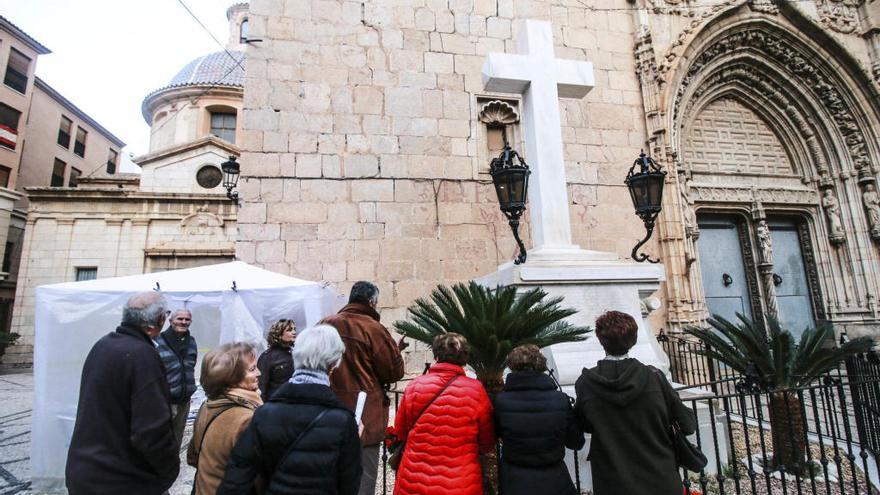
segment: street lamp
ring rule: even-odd
[[[525,208],[528,183],[530,173],[528,165],[516,151],[506,145],[500,155],[492,160],[490,164],[490,173],[492,177],[501,210],[508,219],[515,239],[521,252],[513,262],[518,265],[525,262],[527,256],[525,247],[518,233],[520,218]]]
[[[649,240],[653,232],[656,218],[662,210],[662,198],[664,181],[667,173],[642,151],[639,157],[635,160],[628,173],[625,180],[629,190],[636,214],[643,220],[646,231],[646,237],[636,244],[631,253],[632,258],[638,262],[648,261],[652,263],[658,263],[660,259],[653,259],[644,253],[637,253],[640,247]],[[637,165],[641,169],[637,172],[634,171]]]
[[[227,191],[227,197],[234,201],[238,201],[238,192],[234,190],[236,188],[240,173],[240,164],[236,162],[236,156],[230,156],[228,161],[221,163],[221,169],[223,173],[223,186]]]

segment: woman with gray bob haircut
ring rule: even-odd
[[[327,494],[354,495],[358,493],[361,474],[361,446],[353,412],[340,401],[331,389],[329,376],[341,361],[345,347],[336,329],[328,325],[320,325],[299,332],[293,352],[295,371],[289,382],[281,386],[261,408],[257,409],[250,424],[235,447],[217,495],[249,495],[259,474],[264,478],[267,493],[295,493],[299,495],[322,495]]]
[[[336,329],[329,325],[320,325],[307,329],[298,336],[296,345],[293,351],[293,356],[295,371],[291,383],[298,383],[294,381],[298,374],[319,372],[329,376],[330,372],[340,365],[345,347]]]

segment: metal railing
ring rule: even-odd
[[[860,423],[858,412],[865,408],[875,408],[880,386],[880,375],[867,375],[857,378],[842,374],[823,378],[810,386],[780,391],[769,391],[742,380],[726,392],[726,386],[713,393],[684,401],[698,419],[699,427],[691,439],[709,458],[709,466],[699,473],[682,470],[683,493],[744,495],[769,494],[827,495],[838,494],[879,494],[880,457],[862,436],[864,431],[875,438],[880,432],[876,423]],[[387,465],[388,455],[382,446],[380,493],[391,493],[395,474]],[[583,493],[577,453],[570,450],[575,468],[571,474],[579,492]],[[869,367],[872,372],[879,370],[866,356],[864,361],[851,364]],[[403,392],[393,390],[395,411]],[[875,422],[876,416],[868,415],[868,419]],[[751,417],[742,411],[755,413]],[[856,414],[843,414],[855,410]]]

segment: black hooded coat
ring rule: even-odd
[[[502,441],[502,454],[499,467],[501,492],[507,495],[529,495],[542,493],[558,495],[573,495],[577,493],[564,461],[566,448],[579,449],[583,447],[585,440],[575,418],[569,396],[558,390],[556,384],[551,377],[544,373],[532,371],[517,371],[507,375],[504,390],[498,393],[494,402],[495,427],[499,437]]]
[[[677,393],[671,392],[675,402],[670,412],[665,400],[662,387],[672,388],[669,382],[653,368],[645,365],[635,359],[600,360],[595,368],[585,369],[575,385],[576,395],[575,413],[585,432],[592,433],[589,457],[592,473],[594,495],[682,495],[683,486],[669,435],[668,426],[672,417],[677,420],[683,432],[690,434],[696,430],[696,422],[693,414],[678,398]]]

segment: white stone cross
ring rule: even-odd
[[[551,23],[544,21],[527,20],[517,39],[520,54],[489,53],[482,69],[482,78],[486,91],[523,94],[522,119],[526,144],[525,157],[532,171],[529,186],[529,207],[531,211],[531,226],[534,249],[552,251],[577,249],[572,242],[558,98],[583,98],[594,86],[592,62],[555,59]]]

